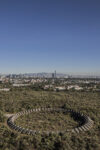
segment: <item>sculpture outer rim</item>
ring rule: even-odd
[[[79,112],[77,112],[71,109],[57,108],[49,108],[43,107],[45,108],[41,108],[29,109],[30,110],[20,112],[8,118],[7,123],[7,124],[11,129],[16,131],[22,133],[22,134],[33,135],[37,133],[51,134],[55,133],[53,134],[57,134],[62,133],[62,134],[67,132],[78,133],[90,130],[93,126],[93,122],[90,117]],[[83,120],[82,125],[78,127],[71,129],[66,130],[65,132],[63,131],[47,131],[39,132],[41,131],[31,130],[26,128],[22,128],[22,127],[16,125],[15,122],[15,121],[17,118],[26,114],[29,114],[33,112],[38,112],[40,111],[60,111],[72,113],[73,115],[77,116],[78,120],[80,117],[80,120]]]

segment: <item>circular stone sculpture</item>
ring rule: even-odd
[[[62,134],[66,132],[80,133],[81,132],[87,131],[92,128],[93,124],[93,121],[88,116],[83,114],[79,112],[73,111],[72,109],[56,108],[35,108],[37,109],[33,109],[20,112],[8,118],[7,123],[10,128],[14,130],[23,134],[32,135],[37,134],[35,133],[40,133],[40,131],[32,130],[26,128],[22,128],[22,127],[16,125],[15,122],[15,121],[17,118],[26,114],[29,114],[33,112],[46,111],[51,112],[49,111],[54,111],[58,112],[62,111],[63,112],[67,112],[71,113],[72,117],[76,119],[74,120],[78,120],[82,123],[81,124],[80,126],[70,130],[69,129],[63,132],[64,131],[43,131],[42,133],[48,134],[53,133],[57,134],[62,133]]]

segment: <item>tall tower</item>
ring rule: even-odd
[[[55,69],[54,77],[56,78],[56,71]]]
[[[54,73],[52,73],[52,77],[54,80],[55,76]]]

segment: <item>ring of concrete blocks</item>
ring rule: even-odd
[[[33,112],[46,111],[50,112],[51,111],[61,112],[60,111],[67,113],[66,112],[72,113],[71,114],[75,119],[80,121],[82,123],[79,126],[73,129],[69,129],[71,130],[67,129],[66,131],[43,131],[42,133],[46,134],[50,134],[52,133],[57,134],[61,133],[64,134],[66,132],[78,133],[90,130],[93,126],[93,121],[88,116],[83,114],[79,112],[73,111],[72,109],[56,108],[35,108],[37,109],[33,109],[20,112],[8,118],[7,123],[10,128],[14,130],[23,134],[32,135],[39,133],[41,133],[40,131],[32,130],[26,128],[22,128],[22,127],[16,125],[15,122],[15,121],[17,118],[26,114],[29,114]]]

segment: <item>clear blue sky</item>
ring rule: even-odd
[[[51,72],[55,70],[58,72],[88,73],[95,73],[100,74],[100,0],[0,0],[0,73],[8,73],[41,72]]]

